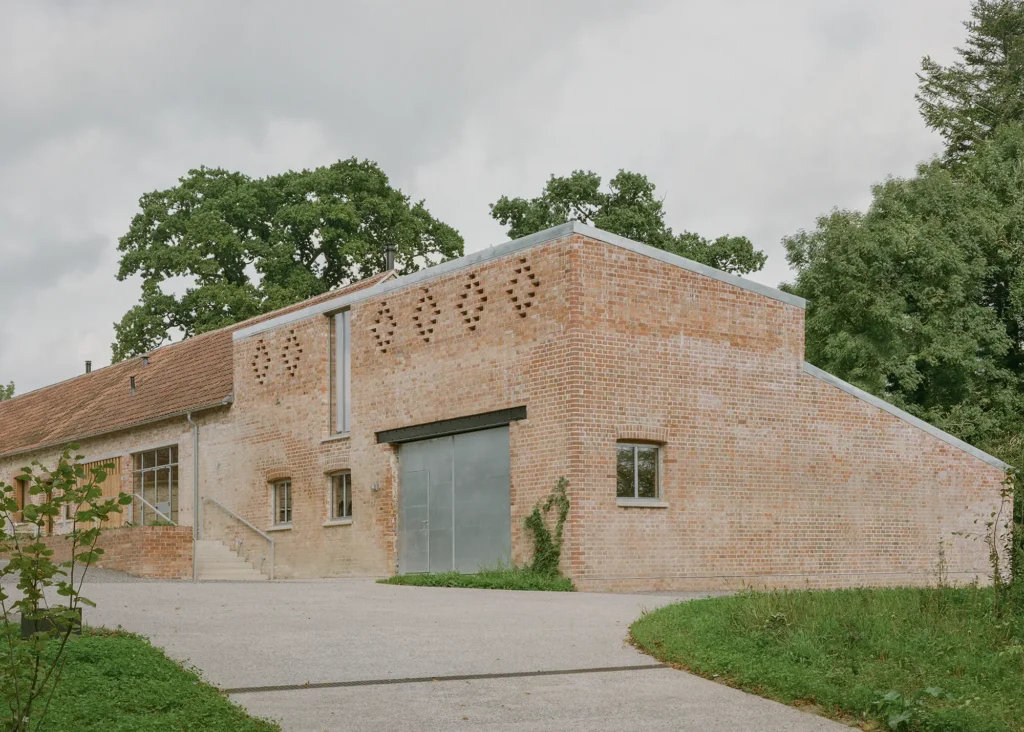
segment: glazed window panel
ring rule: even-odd
[[[331,476],[331,519],[350,519],[352,515],[351,473],[338,473]]]
[[[287,525],[292,523],[292,499],[291,480],[277,482],[272,485],[273,491],[274,521],[274,525]]]
[[[618,443],[617,448],[616,471],[617,482],[616,493],[617,498],[658,499],[660,495],[659,456],[659,449],[656,445],[623,443]]]
[[[133,466],[133,492],[144,499],[134,501],[135,523],[146,525],[166,521],[168,517],[174,523],[178,523],[178,447],[175,445],[132,454]]]
[[[333,387],[335,403],[334,426],[334,432],[340,434],[349,432],[350,428],[351,408],[351,382],[350,311],[346,310],[334,316],[334,337],[335,345],[333,357],[334,375],[334,383]]]

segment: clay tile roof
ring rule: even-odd
[[[316,303],[371,286],[394,275],[386,272],[297,304],[221,329],[158,348],[148,355],[148,365],[143,365],[143,358],[137,357],[28,393],[0,403],[0,457],[49,446],[65,444],[88,437],[183,414],[188,411],[228,403],[233,392],[232,333],[238,329]],[[131,394],[130,379],[135,376],[135,395]]]

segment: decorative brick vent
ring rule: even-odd
[[[285,339],[281,354],[285,373],[293,378],[296,374],[303,350],[301,345],[295,334],[295,330],[291,329]]]
[[[441,311],[428,287],[424,287],[419,290],[420,294],[413,317],[414,326],[424,342],[429,343]]]
[[[488,299],[479,278],[479,272],[472,272],[467,275],[467,281],[463,283],[458,294],[458,301],[457,305],[460,315],[470,331],[475,331],[482,312]]]
[[[528,309],[532,307],[540,282],[535,273],[532,272],[532,265],[528,264],[526,258],[519,258],[517,266],[513,270],[514,275],[509,281],[506,290],[512,304],[520,317],[525,318],[528,314]]]
[[[259,339],[255,348],[255,353],[251,363],[257,384],[261,385],[265,384],[269,370],[271,359],[266,343],[263,339]]]
[[[387,353],[393,339],[395,326],[395,321],[390,307],[386,301],[382,301],[374,317],[374,324],[369,328],[373,334],[376,346],[380,353]]]

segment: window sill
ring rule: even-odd
[[[665,509],[669,507],[668,503],[658,499],[636,498],[630,498],[616,497],[616,506],[623,507],[656,508],[661,509]]]
[[[353,522],[352,518],[335,518],[327,521],[323,523],[323,527],[344,526],[351,525]]]
[[[283,524],[275,525],[265,530],[268,532],[285,531],[293,529],[292,524]]]
[[[326,437],[320,440],[321,444],[346,440],[350,439],[350,432],[345,432]]]

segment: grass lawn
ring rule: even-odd
[[[462,574],[455,572],[399,575],[378,581],[383,584],[418,586],[534,591],[552,591],[573,592],[575,588],[571,580],[562,576],[551,576],[539,574],[524,568],[514,567],[510,568],[487,569],[475,574]]]
[[[275,723],[251,717],[193,672],[182,668],[143,638],[129,633],[86,628],[81,638],[70,639],[65,652],[67,660],[62,678],[42,728],[49,732],[139,732],[144,731],[279,732],[279,726]]]
[[[813,705],[821,714],[866,724],[867,729],[967,731],[1024,730],[1024,616],[996,618],[992,613],[992,590],[970,587],[949,589],[891,589],[748,593],[676,604],[645,614],[630,627],[634,642],[655,657],[691,671],[788,704]]]

